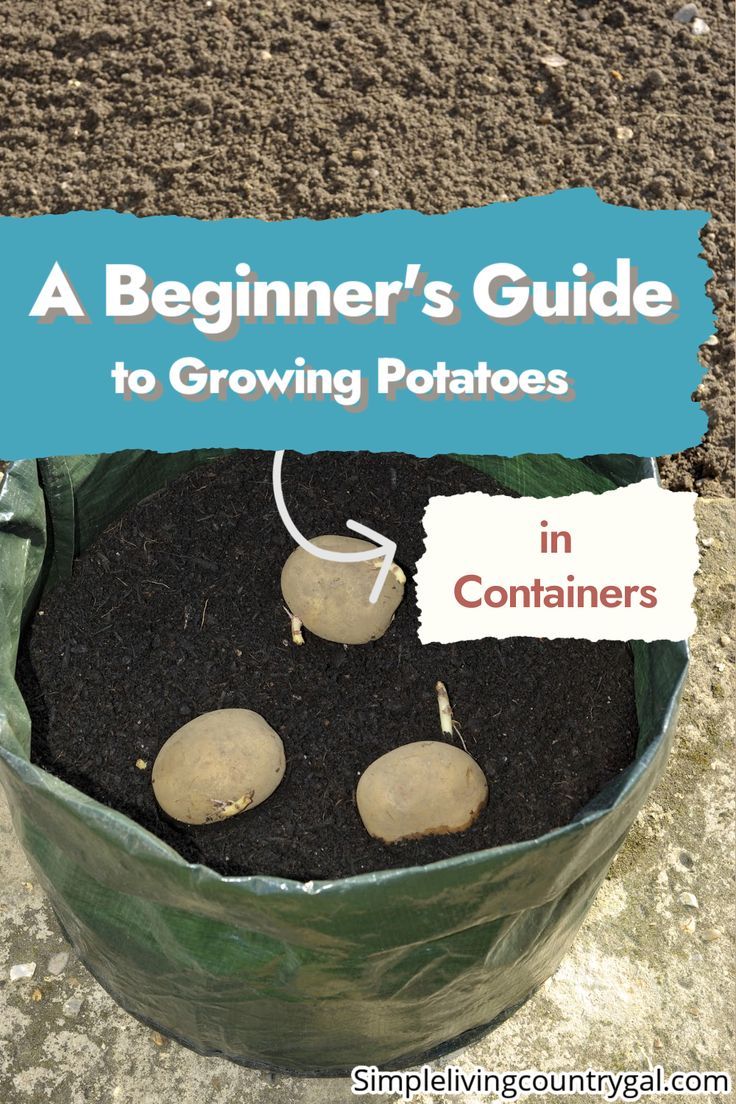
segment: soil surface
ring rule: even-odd
[[[294,547],[273,504],[270,476],[272,453],[244,452],[192,471],[131,511],[78,560],[72,581],[49,595],[33,620],[19,666],[19,681],[33,720],[32,759],[79,789],[121,810],[166,840],[190,861],[202,862],[225,874],[262,873],[307,880],[428,862],[460,853],[534,837],[568,821],[634,757],[637,734],[632,655],[625,643],[523,639],[473,641],[449,646],[419,644],[412,575],[424,550],[422,516],[431,494],[498,489],[487,476],[447,457],[422,460],[398,454],[286,454],[284,485],[287,504],[299,527],[310,536],[335,531],[336,519],[352,516],[396,539],[408,579],[405,597],[387,634],[369,645],[346,647],[306,634],[305,646],[292,645],[279,582],[281,567]],[[261,713],[283,738],[288,765],[284,781],[266,803],[220,824],[195,828],[174,824],[158,810],[149,780],[155,755],[172,732],[203,711],[241,706]],[[399,744],[441,737],[434,686],[444,680],[467,748],[485,772],[490,788],[490,805],[472,828],[463,833],[386,846],[366,835],[353,802],[359,774],[377,757]]]
[[[581,185],[594,186],[607,201],[644,208],[705,208],[714,215],[703,234],[704,253],[716,276],[711,292],[719,314],[718,343],[701,350],[708,375],[696,393],[711,417],[703,445],[661,462],[667,486],[732,494],[733,384],[730,342],[733,330],[732,4],[723,0],[706,0],[697,7],[709,30],[701,36],[673,17],[682,0],[521,0],[422,2],[387,0],[358,4],[341,0],[305,4],[295,0],[199,0],[195,3],[18,0],[0,9],[0,213],[20,215],[106,207],[143,214],[168,213],[201,217],[324,218],[406,206],[433,213]],[[557,53],[566,63],[553,68],[548,59]]]

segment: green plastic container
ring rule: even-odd
[[[168,846],[123,815],[100,804],[30,763],[31,722],[13,677],[19,636],[42,591],[70,573],[75,556],[124,510],[183,471],[217,453],[158,454],[126,452],[109,455],[13,462],[0,486],[0,773],[18,836],[75,950],[100,983],[130,1013],[201,1053],[221,1055],[251,1066],[310,1075],[344,1074],[358,1063],[395,1068],[438,1057],[471,1041],[513,1012],[554,972],[573,939],[632,822],[665,767],[687,663],[685,643],[633,643],[640,736],[636,761],[566,826],[531,841],[470,854],[425,866],[308,883],[265,877],[228,878],[184,861]],[[587,490],[598,492],[657,474],[652,462],[629,457],[599,457],[585,462],[533,456],[512,459],[463,457],[511,489],[537,497]]]

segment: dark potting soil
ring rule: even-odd
[[[342,531],[351,516],[395,538],[409,582],[395,621],[383,638],[369,645],[346,647],[307,634],[304,647],[293,646],[280,590],[280,569],[293,547],[274,506],[270,480],[272,453],[243,452],[192,471],[140,504],[109,529],[78,562],[72,580],[47,597],[26,634],[18,675],[33,720],[33,761],[97,799],[124,812],[176,848],[185,858],[229,875],[261,873],[307,880],[429,862],[461,853],[534,837],[568,821],[633,759],[637,736],[632,654],[625,643],[512,638],[445,645],[420,645],[412,574],[424,550],[422,516],[431,494],[500,489],[486,476],[448,457],[423,460],[400,454],[286,454],[284,490],[292,516],[307,535]],[[158,810],[149,780],[157,750],[172,732],[196,715],[222,707],[249,707],[263,714],[283,739],[288,763],[284,781],[265,804],[220,824],[195,828],[174,824]],[[401,743],[441,737],[434,686],[444,680],[467,748],[487,774],[490,802],[477,824],[464,833],[385,846],[366,835],[353,802],[358,776],[375,758]]]

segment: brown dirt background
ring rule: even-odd
[[[681,0],[563,0],[559,2],[388,0],[359,3],[342,0],[193,0],[189,3],[7,0],[0,6],[0,214],[22,215],[106,207],[143,214],[168,213],[200,217],[323,218],[407,206],[431,213],[583,185],[595,187],[607,201],[643,208],[705,208],[714,215],[702,235],[704,254],[716,276],[709,289],[718,311],[718,344],[700,350],[707,375],[693,397],[709,412],[710,431],[699,447],[661,461],[663,477],[669,488],[732,495],[733,173],[733,7],[724,0],[709,0],[698,10],[711,29],[701,37],[672,18]],[[551,70],[540,59],[555,50],[568,62]]]

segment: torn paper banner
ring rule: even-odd
[[[600,494],[586,492],[558,498],[490,496],[480,492],[431,498],[425,511],[426,552],[417,564],[416,584],[420,618],[419,637],[422,643],[448,643],[479,638],[520,636],[620,640],[684,640],[695,630],[694,575],[699,563],[694,515],[695,494],[665,491],[652,479]]]

